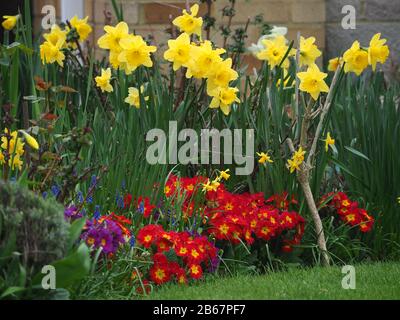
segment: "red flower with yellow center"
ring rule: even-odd
[[[262,227],[260,233],[261,231],[261,234],[265,235],[269,235],[270,231],[270,230],[267,226],[263,226],[265,227]]]
[[[157,284],[161,284],[166,282],[169,281],[170,277],[170,275],[168,271],[166,266],[158,265],[154,265],[150,270],[150,276],[151,280]]]
[[[219,230],[221,234],[226,235],[228,234],[230,228],[227,224],[223,223],[225,224],[221,224],[218,228],[218,230]]]
[[[203,272],[201,266],[196,264],[192,264],[191,266],[190,264],[189,270],[190,274],[193,279],[198,279],[202,277]]]
[[[347,222],[351,222],[355,221],[355,214],[349,214],[344,217]]]
[[[350,206],[350,201],[347,199],[343,200],[342,199],[341,204],[342,206],[346,207]]]
[[[197,259],[200,255],[200,253],[195,249],[191,249],[191,253],[190,253],[192,258]]]
[[[257,226],[257,221],[258,220],[255,219],[251,220],[250,225],[251,228],[256,228]]]

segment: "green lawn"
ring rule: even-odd
[[[341,267],[298,269],[293,269],[286,272],[280,272],[259,276],[240,276],[229,278],[210,278],[200,284],[184,287],[173,285],[168,285],[160,289],[148,298],[153,299],[278,299],[394,299],[400,299],[400,263],[375,263],[355,266],[356,276],[356,289],[343,289],[341,283],[344,276],[341,272]]]

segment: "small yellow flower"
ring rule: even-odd
[[[339,57],[337,57],[329,60],[328,65],[328,71],[333,71],[333,72],[337,70],[337,68],[343,64],[343,58]]]
[[[322,54],[321,52],[314,43],[316,39],[314,37],[310,37],[306,39],[305,38],[301,36],[300,39],[299,58],[299,62],[300,66],[306,65],[309,66],[315,63],[315,60]]]
[[[40,149],[39,148],[39,145],[36,139],[25,131],[23,130],[19,130],[24,136],[25,140],[30,147],[36,150]]]
[[[217,179],[210,181],[208,178],[207,183],[201,185],[203,185],[202,191],[206,192],[209,191],[217,191],[217,190],[220,185],[220,184]]]
[[[16,167],[20,172],[22,169],[23,161],[21,159],[19,154],[15,154],[11,156],[10,155],[9,164],[9,168],[10,166],[12,170],[15,170]]]
[[[97,87],[99,87],[100,88],[102,92],[113,92],[113,88],[111,84],[110,85],[111,75],[111,69],[109,68],[105,69],[107,70],[102,69],[101,72],[101,76],[97,76],[95,79]]]
[[[136,107],[138,110],[140,107],[140,96],[139,91],[138,89],[134,87],[130,87],[128,90],[129,93],[128,96],[124,101],[130,105]],[[141,86],[140,89],[140,93],[142,93],[143,95],[144,90],[144,86]],[[143,98],[145,99],[143,100],[148,101],[149,99],[149,97],[147,96]]]
[[[300,168],[301,162],[295,161],[297,160],[289,159],[287,165],[287,166],[290,171],[290,173],[292,173],[296,170],[300,170]]]
[[[227,173],[231,170],[229,169],[227,169],[223,171],[220,171],[219,179],[222,180],[220,179],[228,180],[230,178],[230,174]]]
[[[343,56],[343,59],[345,63],[344,68],[345,73],[349,72],[353,72],[357,75],[360,75],[363,71],[368,65],[368,52],[360,47],[360,43],[356,40],[352,45],[352,47],[345,52]]]
[[[3,17],[4,21],[2,23],[3,28],[8,31],[13,29],[17,23],[19,16],[20,15],[10,16],[6,15],[4,16]]]
[[[328,132],[325,140],[322,141],[325,141],[325,151],[328,152],[329,145],[330,146],[334,146],[335,142],[335,139],[332,138],[330,134],[330,132]]]
[[[302,91],[308,92],[314,100],[317,100],[321,92],[329,92],[329,88],[324,80],[327,76],[327,74],[320,71],[316,64],[309,66],[306,72],[299,72],[297,75],[301,82],[299,88]]]
[[[181,32],[185,32],[189,35],[194,34],[198,35],[201,39],[201,30],[203,22],[203,19],[200,17],[196,17],[198,13],[199,9],[199,5],[198,4],[194,4],[190,9],[190,14],[185,10],[183,10],[182,15],[178,17],[173,20],[173,24],[179,28]]]
[[[400,195],[397,199],[397,200],[400,205]]]
[[[258,153],[257,151],[257,155],[261,158],[259,158],[258,162],[262,164],[267,163],[265,162],[273,163],[273,161],[269,155],[267,154],[269,153],[263,153],[265,152]]]
[[[375,71],[376,67],[377,62],[384,64],[386,60],[388,57],[390,53],[389,48],[385,43],[386,43],[386,39],[380,39],[381,34],[377,32],[372,38],[370,42],[370,46],[368,50],[368,63],[372,66],[372,70]]]
[[[24,144],[22,141],[22,139],[18,138],[18,132],[14,131],[10,133],[11,138],[9,141],[6,136],[7,134],[8,136],[9,131],[6,127],[4,130],[5,135],[1,137],[1,143],[0,147],[4,150],[8,152],[10,154],[14,154],[23,155],[24,153]]]
[[[186,33],[182,33],[179,37],[174,40],[168,40],[168,45],[169,49],[164,53],[164,58],[168,61],[173,62],[173,69],[174,71],[178,70],[181,66],[185,66],[188,61],[189,62],[191,45],[190,40],[190,36]]]
[[[293,158],[294,159],[299,162],[300,162],[300,163],[304,161],[304,158],[306,151],[303,150],[302,147],[298,147],[300,148],[294,153]]]
[[[212,94],[212,98],[213,96],[211,103],[209,107],[212,108],[220,108],[222,112],[226,115],[230,115],[229,114],[231,110],[231,105],[235,102],[239,103],[240,101],[236,94],[239,90],[236,88],[229,87],[227,88],[217,88]]]
[[[88,17],[87,15],[84,19],[80,19],[75,15],[70,21],[71,26],[76,29],[77,32],[79,36],[79,41],[85,41],[88,37],[89,35],[92,31],[92,27],[87,23],[88,19]]]
[[[296,151],[295,151],[292,157],[292,158],[287,161],[287,166],[290,171],[290,173],[292,173],[296,170],[300,170],[300,166],[303,162],[304,160],[304,156],[306,152],[301,147]]]

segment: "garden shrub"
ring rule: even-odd
[[[64,220],[63,207],[52,199],[46,200],[16,183],[0,181],[0,247],[5,254],[6,248],[12,248],[11,252],[16,251],[21,254],[22,262],[26,269],[31,271],[32,273],[37,272],[45,265],[53,261],[61,258],[66,254],[69,224]]]

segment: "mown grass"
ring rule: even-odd
[[[361,299],[400,299],[400,263],[381,262],[372,264],[355,265],[356,277],[356,289],[343,289],[341,284],[344,276],[341,272],[341,266],[334,266],[325,268],[320,267],[305,269],[291,269],[287,271],[258,276],[243,275],[230,278],[210,278],[199,284],[186,287],[171,285],[166,286],[148,297],[148,299],[162,300],[175,299],[181,300],[208,299],[264,299],[268,300],[279,299],[342,299],[346,300]]]

